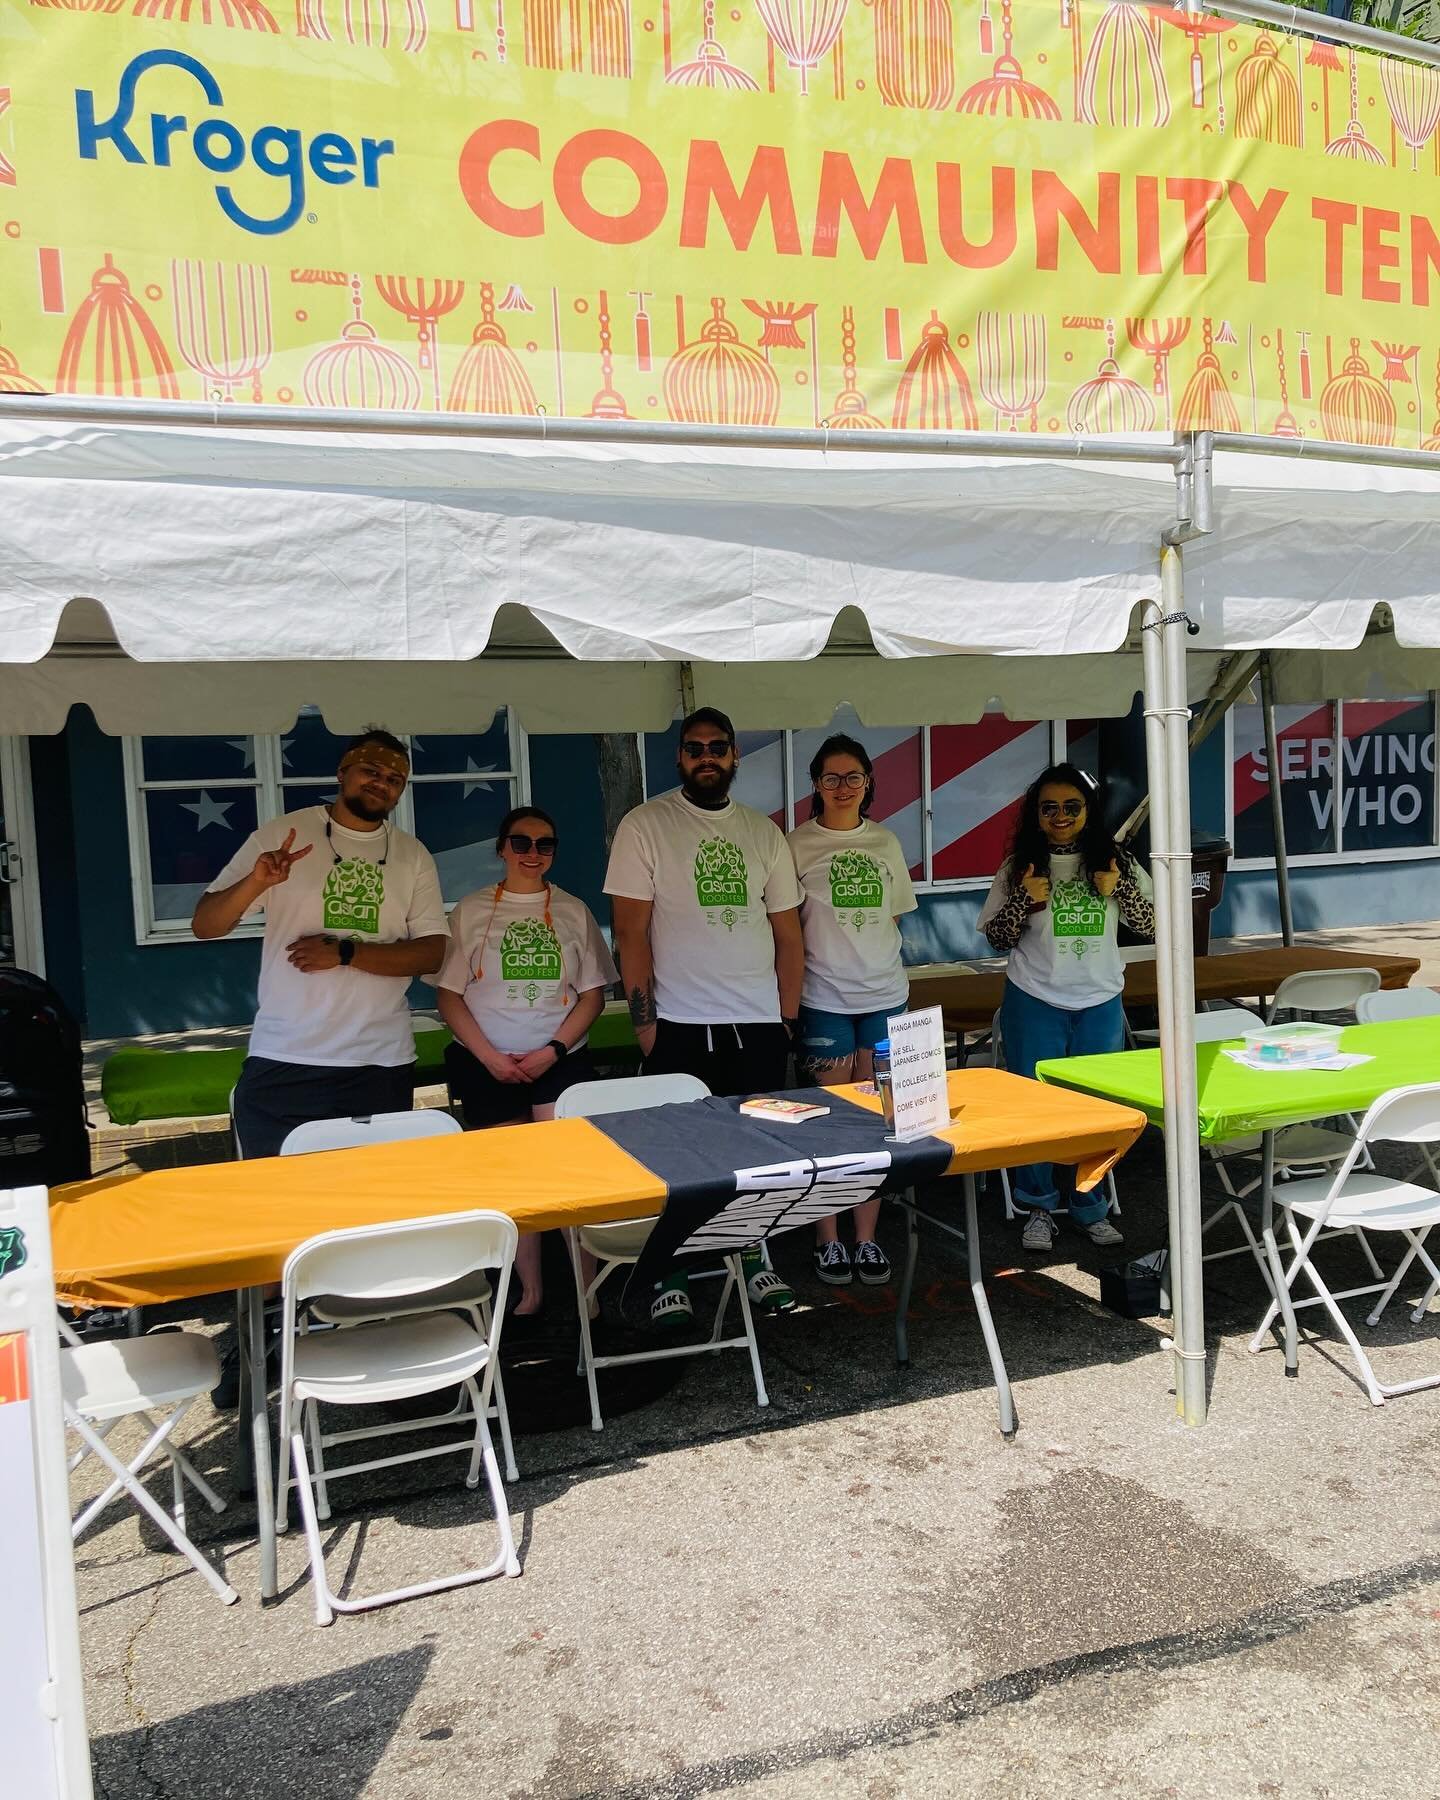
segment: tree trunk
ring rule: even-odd
[[[620,820],[643,800],[643,791],[638,740],[634,733],[594,734],[600,780],[605,843],[608,853]]]

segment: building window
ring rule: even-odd
[[[1386,701],[1352,701],[1276,707],[1277,750],[1288,857],[1333,858],[1432,849],[1436,844],[1435,703],[1433,694]],[[1235,708],[1232,725],[1232,840],[1238,860],[1274,860],[1269,776],[1261,707],[1248,705]]]
[[[187,941],[195,903],[259,822],[335,797],[335,769],[347,736],[331,734],[317,710],[305,709],[290,732],[277,737],[130,738],[124,744],[137,942]],[[417,835],[435,857],[447,906],[501,873],[493,846],[500,819],[527,791],[524,735],[502,710],[487,732],[468,735],[424,734],[409,738],[413,775],[395,814],[396,825]],[[239,932],[254,936],[262,926],[242,925]]]

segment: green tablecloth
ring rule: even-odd
[[[1368,1054],[1373,1060],[1342,1070],[1254,1070],[1228,1059],[1219,1044],[1200,1045],[1196,1050],[1200,1137],[1203,1142],[1223,1143],[1245,1135],[1340,1114],[1362,1115],[1377,1097],[1395,1087],[1440,1080],[1440,1017],[1350,1027],[1341,1035],[1341,1051]],[[1139,1050],[1045,1061],[1037,1066],[1038,1079],[1134,1106],[1156,1124],[1164,1121],[1160,1051]]]

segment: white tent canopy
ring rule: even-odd
[[[1157,591],[1156,543],[1177,516],[1171,463],[495,440],[454,435],[427,423],[416,435],[45,420],[7,409],[0,426],[0,714],[10,732],[54,733],[78,701],[109,731],[281,729],[310,704],[342,732],[379,713],[403,728],[476,729],[505,704],[532,730],[661,729],[675,713],[683,662],[696,697],[727,708],[742,726],[821,725],[847,700],[867,725],[971,721],[992,704],[1017,717],[1123,714],[1141,685],[1134,608]],[[1225,652],[1273,645],[1280,698],[1410,691],[1440,680],[1440,474],[1230,453],[1217,459],[1213,533],[1186,553],[1186,608],[1200,628],[1189,655],[1191,697],[1206,691]]]

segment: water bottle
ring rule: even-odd
[[[873,1077],[876,1089],[880,1098],[885,1122],[891,1133],[895,1128],[894,1103],[890,1061],[890,1043],[887,1037],[876,1045],[873,1054]]]

